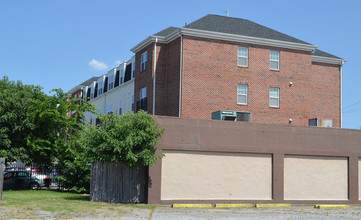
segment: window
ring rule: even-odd
[[[270,69],[275,70],[279,70],[279,51],[270,51]]]
[[[141,66],[140,71],[142,71],[146,70],[147,66],[147,51],[141,54]]]
[[[113,113],[112,108],[112,104],[109,104],[107,107],[107,113],[109,114]]]
[[[134,95],[132,95],[131,102],[131,111],[134,112]]]
[[[103,83],[101,80],[98,84],[98,96],[102,94],[103,92]]]
[[[247,105],[248,103],[248,85],[240,84],[238,85],[237,94],[237,104],[243,104]]]
[[[114,87],[114,75],[110,75],[112,76],[109,76],[108,89],[109,90],[113,89]]]
[[[94,97],[94,89],[92,85],[91,90],[90,100],[91,99],[95,98]]]
[[[119,105],[119,115],[123,114],[122,113],[122,100],[120,100]]]
[[[242,66],[247,67],[248,65],[248,48],[240,47],[238,47],[238,66]]]
[[[140,110],[141,109],[145,111],[147,111],[147,88],[145,87],[140,90],[140,98],[138,102],[137,100],[137,106],[136,111]]]
[[[131,70],[132,74],[132,78],[136,77],[135,76],[135,63],[133,60],[132,65],[132,72]]]
[[[279,107],[279,88],[270,88],[270,107]]]
[[[146,98],[147,97],[146,90],[147,92],[147,88],[145,87],[141,89],[140,92],[140,99]]]
[[[124,80],[124,72],[123,67],[120,71],[120,74],[119,85],[123,84]]]

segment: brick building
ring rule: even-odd
[[[326,119],[336,127],[341,127],[341,88],[342,66],[345,60],[317,49],[317,47],[311,44],[247,20],[214,15],[207,15],[181,28],[170,27],[148,37],[131,49],[135,54],[135,64],[134,97],[137,109],[147,109],[149,114],[205,119],[211,119],[212,112],[223,110],[249,112],[252,116],[252,122],[281,124],[308,125],[315,119]]]

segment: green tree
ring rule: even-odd
[[[17,82],[11,81],[5,76],[0,82],[0,157],[4,157],[9,161],[21,161],[27,163],[34,162],[41,166],[49,166],[53,162],[60,159],[66,150],[66,137],[75,135],[79,132],[67,132],[70,131],[80,131],[84,129],[83,120],[85,111],[94,112],[94,106],[87,102],[81,102],[81,104],[75,104],[76,99],[70,100],[67,94],[60,90],[53,90],[53,95],[49,96],[42,92],[40,86],[24,85],[19,81]],[[67,113],[71,111],[77,111],[76,117],[68,117]]]
[[[139,163],[146,165],[154,164],[156,160],[161,158],[164,154],[154,154],[155,148],[159,138],[164,130],[159,129],[152,116],[140,110],[137,114],[127,113],[120,116],[115,114],[101,115],[97,115],[100,119],[101,123],[95,127],[90,125],[83,131],[78,133],[79,136],[70,138],[67,143],[66,151],[58,165],[60,173],[58,178],[62,183],[63,187],[75,192],[89,192],[90,180],[90,168],[89,163],[96,161],[121,162],[129,166],[133,166]]]
[[[100,115],[100,125],[88,127],[82,135],[82,145],[86,148],[88,157],[92,162],[96,161],[121,162],[131,167],[139,163],[147,166],[155,163],[156,161],[164,156],[162,153],[155,154],[156,146],[159,138],[163,132],[163,129],[160,129],[154,120],[152,116],[142,111],[140,111],[135,114],[131,113],[127,113],[121,116],[114,114]]]
[[[4,157],[9,161],[17,161],[30,162],[29,151],[26,140],[30,130],[32,129],[33,125],[31,121],[28,117],[28,111],[34,100],[44,101],[46,98],[45,94],[41,90],[40,86],[24,85],[19,81],[15,82],[10,80],[5,76],[0,82],[0,157]]]
[[[33,100],[32,104],[29,108],[28,116],[32,123],[32,128],[26,139],[30,152],[29,151],[31,159],[38,164],[49,165],[56,160],[59,161],[66,153],[69,145],[65,142],[73,136],[77,137],[79,132],[81,132],[84,128],[84,112],[94,112],[94,106],[87,102],[82,101],[77,104],[73,103],[79,99],[69,99],[67,94],[60,89],[55,89],[53,96],[47,96],[45,101],[39,100]],[[78,113],[73,117],[69,117],[67,113],[75,111]]]

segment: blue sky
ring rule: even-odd
[[[224,11],[229,10],[230,16],[250,20],[318,46],[320,49],[345,59],[349,61],[343,66],[343,128],[361,129],[361,72],[358,65],[361,61],[361,1],[356,0],[352,1],[348,0],[340,1],[331,0],[327,1],[304,0],[300,1],[259,1],[231,0],[215,1],[211,0],[156,1],[84,0],[51,0],[14,0],[10,1],[0,0],[0,77],[6,75],[12,80],[20,80],[25,84],[41,85],[46,92],[54,88],[61,88],[66,91],[93,76],[99,76],[105,73],[120,62],[130,59],[133,55],[130,49],[148,36],[170,26],[181,27],[207,14],[225,15]]]

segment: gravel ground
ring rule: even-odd
[[[103,210],[95,215],[93,215],[78,213],[75,216],[68,213],[50,212],[48,211],[32,210],[10,209],[0,208],[0,219],[70,219],[100,219],[124,219],[128,220],[145,219],[159,220],[180,219],[184,220],[201,219],[246,219],[275,219],[279,220],[298,219],[309,219],[313,220],[326,219],[361,219],[361,206],[353,206],[348,209],[315,209],[311,206],[297,206],[289,208],[232,208],[228,209],[214,208],[174,208],[161,206],[154,209],[136,208],[132,208],[124,207],[105,211]]]

